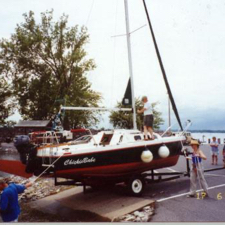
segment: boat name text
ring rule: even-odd
[[[90,158],[86,157],[82,159],[72,160],[74,159],[69,159],[64,162],[65,167],[66,166],[69,165],[73,165],[82,164],[95,162],[96,160],[94,157]]]

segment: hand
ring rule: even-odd
[[[25,185],[26,188],[31,187],[33,183],[31,182],[29,182],[26,184]]]

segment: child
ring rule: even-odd
[[[208,189],[207,191],[208,186],[205,179],[204,175],[204,171],[202,163],[201,164],[202,159],[205,160],[207,159],[203,152],[199,149],[199,142],[196,140],[191,140],[191,146],[193,150],[192,157],[191,156],[192,163],[192,167],[190,173],[190,193],[186,196],[189,197],[195,197],[197,185],[197,181],[199,178],[199,181],[206,194],[205,198],[206,197],[208,196]]]

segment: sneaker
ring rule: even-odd
[[[193,194],[189,194],[185,197],[190,198],[194,198],[196,196]]]
[[[203,197],[205,198],[209,198],[210,197],[208,193],[205,193],[207,194]]]

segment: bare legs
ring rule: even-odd
[[[210,164],[214,165],[214,155],[212,155],[212,163]]]
[[[148,130],[150,134],[152,139],[154,139],[153,130],[151,127],[148,127]]]
[[[214,155],[213,153],[212,158],[212,165],[215,165],[213,164],[217,165],[218,163],[218,159],[217,155]]]
[[[152,139],[154,139],[153,133],[153,129],[150,127],[144,126],[144,136],[147,141],[148,137],[148,131],[150,134]]]
[[[148,133],[147,126],[144,126],[144,136],[145,140],[148,140]]]
[[[215,157],[215,163],[217,166],[218,162],[218,158],[217,155],[213,156]]]

